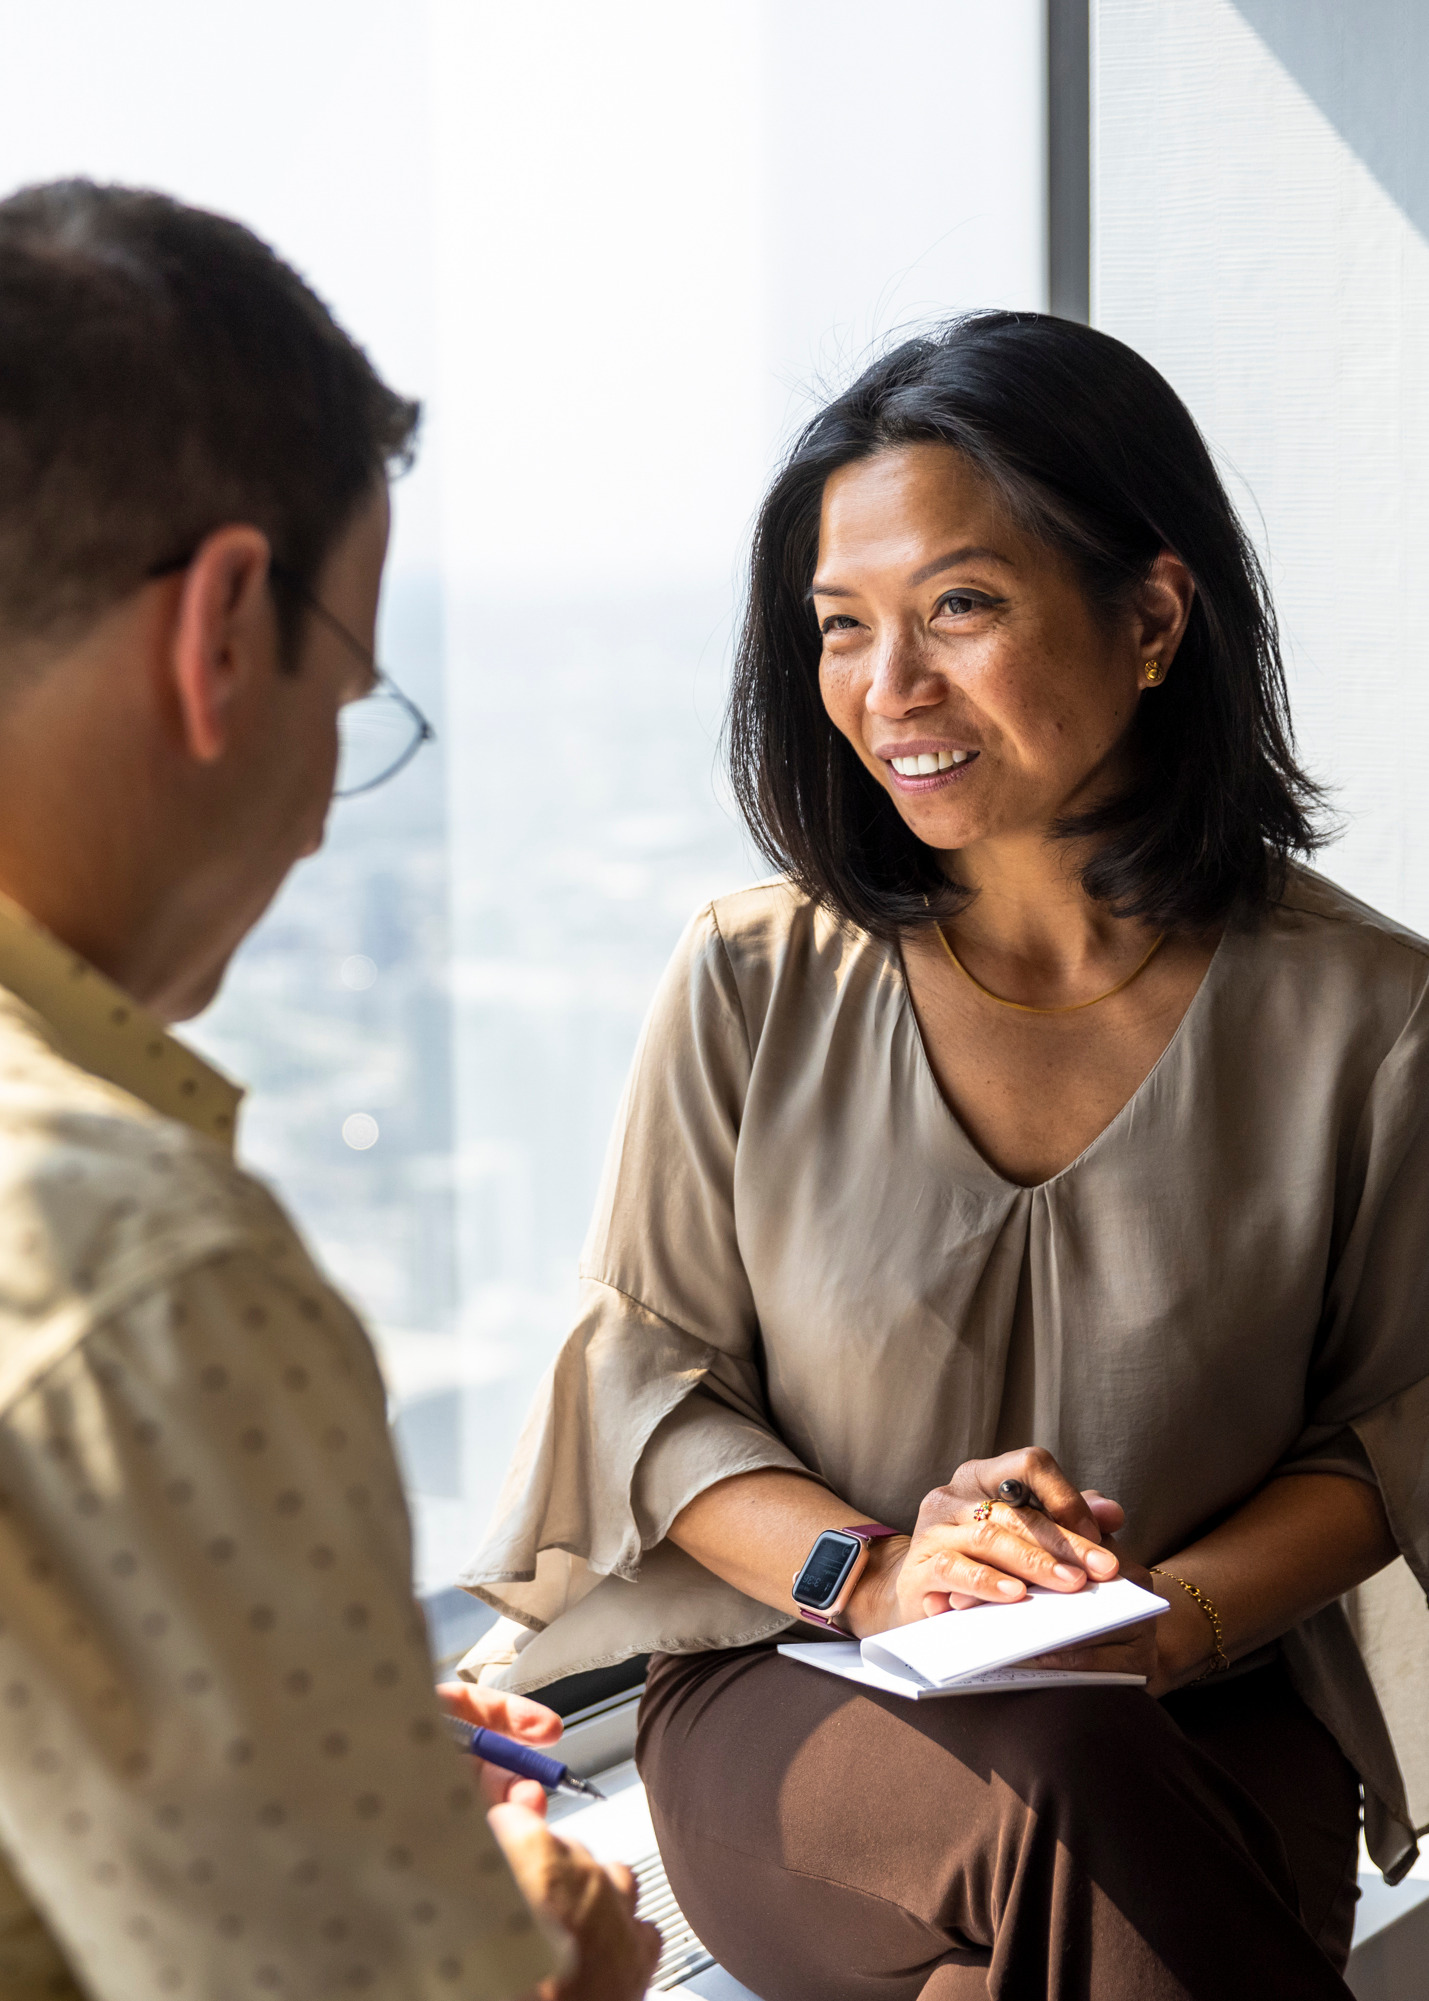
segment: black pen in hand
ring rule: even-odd
[[[1009,1478],[1002,1482],[997,1491],[997,1498],[1011,1507],[1023,1507],[1045,1513],[1046,1511],[1038,1497],[1026,1484],[1015,1478]]]
[[[1010,1478],[1000,1483],[996,1498],[1013,1507],[1019,1507],[1040,1512],[1047,1516],[1047,1510],[1035,1493],[1023,1482],[1014,1478]],[[1090,1581],[1096,1582],[1094,1573],[1084,1561],[1082,1565]]]

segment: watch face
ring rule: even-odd
[[[792,1596],[795,1602],[815,1610],[823,1611],[834,1605],[863,1545],[860,1539],[840,1531],[826,1531],[819,1536],[794,1582]]]

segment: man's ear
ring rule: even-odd
[[[197,762],[213,763],[222,756],[228,744],[234,708],[256,675],[272,673],[276,640],[275,621],[267,584],[271,551],[266,535],[250,525],[228,525],[206,537],[183,576],[173,629],[170,662],[175,696],[186,749]]]

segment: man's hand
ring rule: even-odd
[[[546,1750],[556,1743],[563,1733],[563,1722],[552,1710],[527,1698],[460,1682],[439,1685],[437,1693],[447,1711],[465,1721]],[[489,1804],[515,1803],[543,1817],[546,1810],[546,1791],[537,1781],[519,1779],[503,1769],[477,1760],[482,1787]]]
[[[580,1845],[560,1839],[545,1827],[546,1796],[543,1787],[482,1762],[482,1784],[492,1804],[489,1821],[527,1900],[571,1934],[576,1948],[576,1969],[563,1981],[546,1983],[532,2001],[639,2001],[661,1952],[658,1931],[635,1918],[636,1885],[622,1864],[603,1869]],[[563,1733],[562,1720],[550,1709],[526,1698],[464,1683],[441,1685],[437,1691],[446,1709],[464,1720],[545,1749],[556,1744]]]
[[[487,1818],[529,1903],[564,1927],[574,1939],[577,1956],[575,1970],[563,1980],[542,1985],[538,2001],[641,2001],[660,1955],[660,1938],[654,1926],[635,1919],[636,1886],[629,1870],[618,1864],[602,1869],[583,1847],[554,1835],[535,1814],[516,1804],[494,1806]]]

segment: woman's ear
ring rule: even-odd
[[[1185,562],[1165,549],[1155,559],[1135,598],[1135,626],[1140,670],[1145,686],[1154,686],[1164,679],[1182,640],[1195,596],[1195,586]]]
[[[172,634],[169,667],[185,746],[190,756],[200,763],[216,763],[228,746],[234,710],[257,677],[271,675],[276,665],[277,628],[267,587],[271,551],[266,536],[254,526],[234,525],[218,529],[205,539],[182,578]]]

